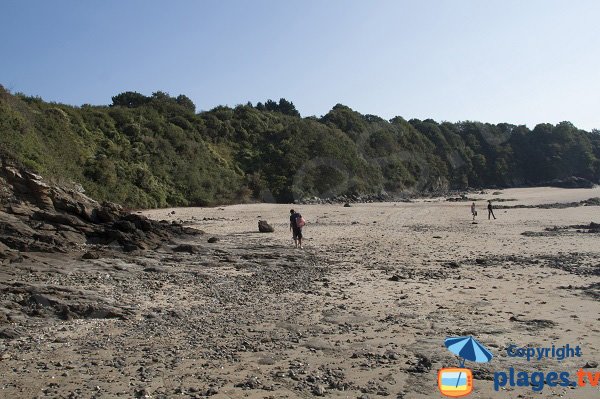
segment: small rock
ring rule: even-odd
[[[405,277],[398,275],[394,275],[388,279],[388,281],[392,281],[397,282],[405,278]]]
[[[316,396],[324,396],[326,392],[325,387],[321,385],[317,385],[313,388],[312,393]]]
[[[209,243],[215,243],[219,241],[220,241],[220,239],[216,237],[211,237],[206,241]]]
[[[87,260],[95,259],[99,259],[100,256],[99,255],[97,252],[86,252],[82,257],[82,259],[89,259]]]
[[[182,244],[173,248],[173,251],[178,252],[187,252],[191,254],[197,253],[198,251],[197,247],[193,246],[195,245],[187,244]]]

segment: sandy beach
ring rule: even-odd
[[[289,205],[260,204],[202,208],[162,209],[142,212],[155,220],[181,221],[206,233],[189,241],[190,251],[172,251],[180,242],[132,255],[112,252],[92,261],[75,256],[31,254],[10,270],[3,266],[2,281],[76,288],[119,310],[119,316],[66,320],[49,317],[22,317],[12,338],[0,339],[0,398],[92,398],[133,397],[164,398],[305,398],[319,396],[334,398],[442,398],[437,387],[437,371],[444,367],[458,367],[458,359],[443,346],[445,337],[473,335],[495,355],[489,363],[466,362],[474,375],[472,398],[591,398],[600,395],[599,387],[545,387],[538,393],[527,387],[503,387],[494,391],[494,373],[512,368],[518,371],[569,372],[575,381],[577,370],[599,371],[600,351],[600,235],[581,227],[600,220],[599,206],[580,206],[561,209],[527,208],[495,209],[497,220],[487,220],[486,199],[505,206],[577,202],[600,196],[600,189],[526,188],[467,195],[478,200],[478,224],[471,224],[470,201],[450,202],[443,198],[418,199],[411,202],[340,205],[293,205],[306,219],[304,250],[294,249],[288,226]],[[506,348],[513,344],[522,347],[580,346],[583,356],[559,360],[548,358],[529,361],[508,356]],[[266,220],[276,228],[274,234],[257,233],[257,220]]]

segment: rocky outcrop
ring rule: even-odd
[[[555,179],[545,183],[545,185],[553,187],[566,188],[592,188],[596,185],[589,180],[584,178],[573,176],[561,179]]]
[[[162,222],[151,220],[142,215],[127,212],[120,206],[111,202],[98,203],[77,190],[68,189],[47,183],[42,177],[0,156],[0,261],[18,261],[20,252],[66,252],[80,249],[88,244],[112,245],[121,247],[125,251],[154,248],[174,236],[188,234],[200,234],[200,231],[176,223]]]

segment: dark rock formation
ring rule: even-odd
[[[555,179],[548,182],[545,185],[553,187],[568,188],[594,188],[594,183],[584,178],[573,176],[561,179]]]
[[[159,222],[151,220],[142,215],[127,212],[120,206],[111,202],[98,203],[80,192],[49,184],[40,176],[33,173],[0,155],[0,262],[19,260],[19,252],[67,252],[73,250],[81,250],[85,244],[119,245],[126,251],[156,248],[163,242],[179,235],[201,234],[202,232],[177,223]]]

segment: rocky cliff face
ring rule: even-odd
[[[101,204],[77,191],[49,184],[42,177],[19,166],[7,158],[0,156],[0,262],[17,261],[20,257],[20,252],[65,252],[85,249],[86,245],[93,244],[119,246],[125,251],[154,248],[175,235],[198,234],[202,232],[177,224],[150,220],[141,215],[127,212],[117,204],[106,202]]]

